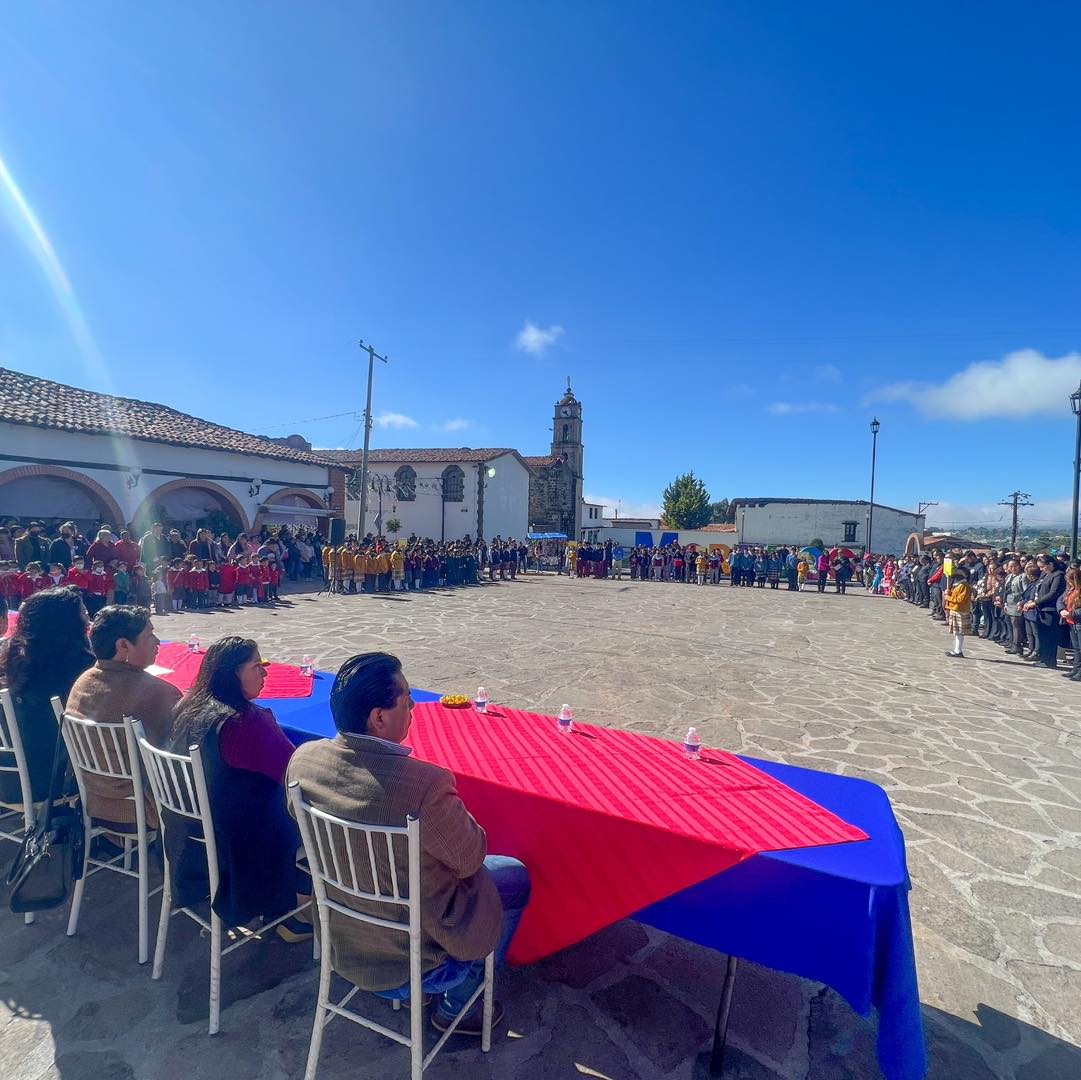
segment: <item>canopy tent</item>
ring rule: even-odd
[[[561,540],[565,540],[568,538],[566,534],[561,532],[545,532],[541,533],[531,533],[527,534],[527,539],[532,540],[542,540],[546,539]]]

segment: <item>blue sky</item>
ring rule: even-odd
[[[902,507],[937,499],[939,520],[959,523],[1002,515],[995,503],[1017,486],[1035,498],[1028,520],[1065,520],[1072,475],[1073,423],[1066,396],[1081,378],[1081,141],[1076,73],[1077,8],[1053,3],[1027,15],[1014,5],[717,4],[234,3],[222,4],[38,3],[8,9],[0,48],[0,363],[63,381],[165,403],[242,429],[279,435],[298,430],[321,446],[358,446],[360,418],[330,415],[363,408],[362,336],[392,357],[377,373],[373,445],[511,445],[526,453],[546,452],[553,405],[570,373],[585,410],[587,492],[632,510],[654,505],[673,474],[693,467],[720,496],[867,497],[872,414],[881,419],[877,500]]]

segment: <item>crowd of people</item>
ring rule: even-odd
[[[928,611],[930,618],[945,625],[953,640],[949,657],[964,658],[964,637],[975,636],[1001,644],[1006,654],[1017,656],[1038,668],[1057,669],[1061,652],[1071,653],[1072,663],[1066,674],[1074,681],[1081,681],[1081,563],[1049,553],[1034,554],[1001,550],[978,554],[958,549],[945,552],[936,550],[915,556],[868,558],[866,572],[872,592],[901,598]]]
[[[263,691],[266,664],[256,640],[227,636],[208,647],[192,687],[184,694],[146,670],[155,660],[159,643],[149,609],[129,604],[105,605],[91,619],[77,587],[63,584],[33,594],[23,602],[13,630],[0,645],[0,684],[12,694],[16,722],[29,763],[30,792],[22,793],[17,772],[0,772],[0,802],[19,806],[25,797],[39,803],[56,794],[75,796],[72,774],[52,771],[59,732],[50,700],[56,695],[70,714],[115,725],[136,717],[152,744],[183,754],[193,745],[201,747],[218,841],[220,888],[210,898],[205,846],[186,820],[167,813],[160,824],[151,797],[116,777],[84,774],[88,814],[117,842],[130,835],[137,819],[133,796],[144,798],[149,823],[162,827],[175,905],[195,907],[209,902],[227,926],[248,926],[285,917],[275,931],[288,942],[311,940],[311,879],[295,863],[302,838],[288,808],[285,785],[298,781],[305,800],[332,815],[358,821],[399,825],[410,815],[421,817],[424,878],[422,945],[425,990],[438,994],[430,1022],[444,1031],[484,980],[484,958],[493,951],[501,964],[530,895],[529,873],[521,861],[487,853],[485,834],[457,794],[452,772],[412,758],[402,743],[408,733],[413,701],[398,659],[385,653],[358,654],[345,662],[334,681],[328,705],[339,736],[294,746],[270,710],[255,703]],[[329,944],[336,971],[383,998],[398,1000],[409,997],[409,936],[331,915]],[[457,1027],[459,1034],[482,1034],[481,1001]],[[409,880],[405,848],[394,848],[398,880]],[[364,900],[345,896],[340,901],[365,910]]]
[[[461,540],[446,542],[411,535],[406,541],[389,540],[385,535],[368,535],[361,540],[352,535],[341,547],[325,546],[322,552],[324,578],[329,591],[348,594],[419,590],[477,584],[486,580],[512,580],[535,564],[533,553],[524,541],[497,536],[488,542],[481,539],[474,542],[468,534]]]
[[[106,604],[134,602],[164,616],[167,612],[272,603],[280,599],[279,588],[283,579],[297,580],[322,574],[321,553],[325,543],[319,534],[283,527],[273,534],[265,529],[258,535],[213,533],[208,529],[167,530],[157,522],[137,541],[127,529],[114,533],[109,525],[102,526],[91,541],[73,522],[64,522],[51,534],[40,521],[32,521],[26,526],[0,525],[0,593],[13,609],[34,593],[64,584],[76,587],[91,617]]]
[[[837,592],[844,593],[848,583],[859,572],[857,564],[846,549],[832,549],[818,553],[793,545],[767,546],[737,545],[732,550],[717,544],[707,548],[695,544],[681,545],[675,542],[662,546],[634,546],[628,551],[620,544],[608,540],[602,543],[585,543],[577,547],[568,546],[564,561],[569,576],[621,579],[627,569],[631,580],[658,582],[674,582],[701,585],[718,585],[726,575],[731,586],[778,589],[783,580],[791,592],[802,589],[809,577],[817,581],[819,591],[824,591],[831,576]]]

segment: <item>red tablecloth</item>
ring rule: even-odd
[[[185,642],[167,642],[160,645],[157,653],[156,664],[171,671],[161,677],[185,693],[194,682],[206,651],[190,652]],[[259,700],[274,698],[299,698],[311,696],[314,679],[302,675],[299,666],[271,662],[266,668],[267,677]]]
[[[700,762],[687,761],[680,744],[627,731],[579,724],[569,736],[556,731],[555,719],[498,706],[485,715],[424,703],[416,705],[407,742],[421,759],[440,764],[455,773],[461,797],[488,834],[488,851],[520,858],[529,869],[533,883],[532,897],[509,953],[515,963],[532,962],[761,851],[789,849],[865,839],[867,834],[751,765],[724,751],[704,750]]]

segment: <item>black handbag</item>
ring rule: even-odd
[[[63,789],[71,767],[60,769],[61,752],[63,747],[62,733],[58,731],[48,796],[39,819],[25,832],[18,852],[7,874],[6,883],[12,889],[9,899],[10,910],[17,914],[40,911],[60,906],[67,900],[73,882],[82,876],[84,859],[85,832],[81,805],[77,799],[71,804],[54,805],[54,801]]]

